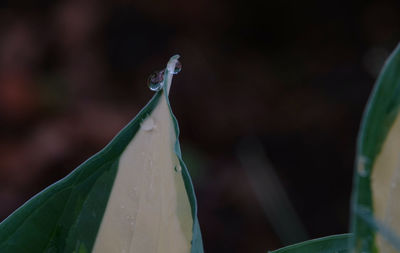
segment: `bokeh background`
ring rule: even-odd
[[[198,199],[200,220],[206,252],[265,252],[299,240],[347,232],[349,225],[349,206],[356,138],[362,112],[374,82],[385,59],[400,40],[400,1],[298,1],[178,0],[162,1],[92,0],[70,1],[15,1],[0,2],[0,221],[36,193],[65,175],[100,149],[143,107],[153,94],[148,88],[146,82],[148,75],[155,70],[163,68],[171,55],[180,53],[183,70],[175,78],[171,92],[172,106],[180,124],[183,155],[192,175]]]

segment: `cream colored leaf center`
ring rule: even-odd
[[[141,127],[120,158],[118,171],[98,234],[92,252],[99,253],[185,253],[190,252],[191,245],[193,221],[191,213],[191,209],[181,171],[174,169],[181,166],[173,150],[176,137],[166,99],[163,95],[153,112],[142,122]]]

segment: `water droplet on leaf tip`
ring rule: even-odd
[[[181,71],[182,67],[182,65],[180,61],[177,61],[175,65],[175,67],[173,73],[173,74],[177,74]]]
[[[163,88],[164,74],[165,71],[163,70],[159,71],[156,71],[152,73],[149,77],[147,83],[148,81],[148,85],[150,89],[150,90],[154,91],[158,91],[162,89]]]

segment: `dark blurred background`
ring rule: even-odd
[[[99,1],[93,0],[71,1],[16,1],[0,2],[0,221],[34,194],[65,175],[101,148],[143,107],[153,94],[147,87],[146,80],[151,71],[163,68],[171,55],[180,53],[183,66],[181,73],[175,77],[171,92],[172,106],[180,124],[183,156],[193,177],[199,205],[199,216],[206,252],[265,252],[299,240],[347,232],[349,225],[349,205],[356,137],[363,109],[378,73],[385,59],[400,39],[400,5],[398,1],[231,1],[223,0],[185,1],[181,0],[159,1]],[[290,210],[289,215],[297,226],[285,225],[285,210]]]

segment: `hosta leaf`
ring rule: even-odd
[[[349,239],[351,238],[351,234],[343,234],[339,235],[336,235],[310,240],[292,245],[270,252],[271,253],[345,253],[350,252],[349,243]]]
[[[356,164],[352,201],[352,230],[354,234],[353,246],[355,247],[355,252],[398,252],[400,243],[398,236],[400,232],[400,119],[399,115],[400,95],[400,47],[398,46],[394,51],[385,64],[376,83],[364,114],[358,141]]]
[[[50,186],[35,196],[18,209],[0,224],[0,253],[79,252],[109,253],[114,252],[144,252],[187,252],[198,253],[203,252],[201,235],[197,218],[196,200],[188,171],[182,159],[178,140],[179,132],[178,125],[170,107],[168,95],[175,65],[179,56],[173,56],[169,62],[164,74],[163,89],[157,92],[151,100],[139,113],[105,148],[85,162],[63,179]]]

